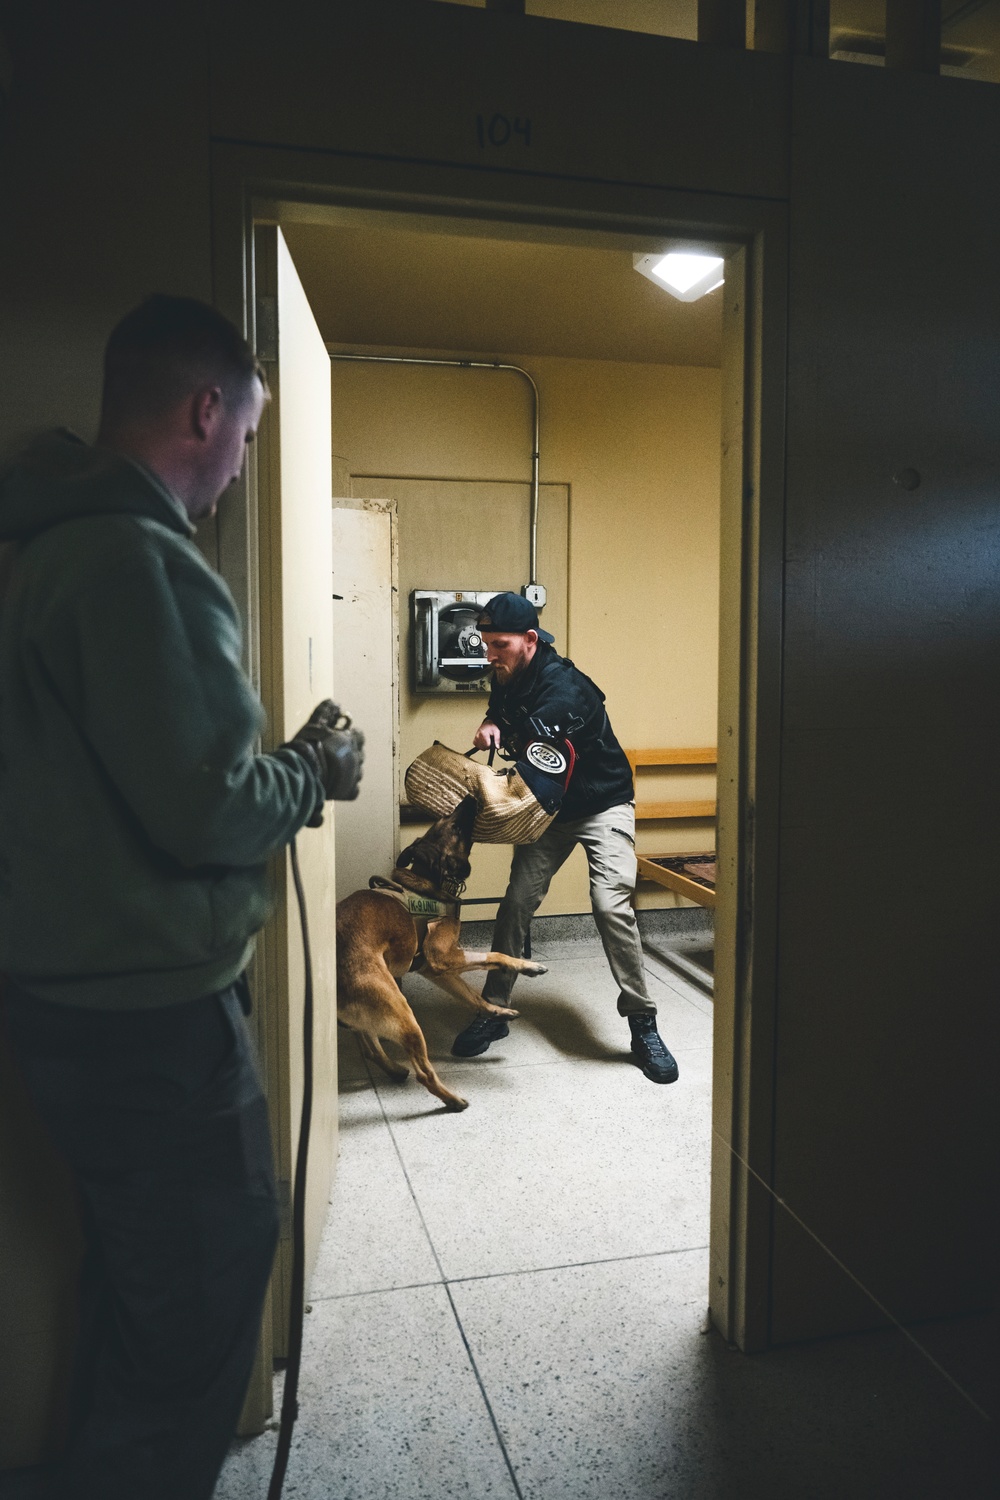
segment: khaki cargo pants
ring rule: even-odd
[[[551,824],[535,843],[515,847],[508,887],[497,914],[492,943],[493,950],[514,957],[521,957],[532,917],[548,890],[552,878],[578,843],[584,847],[589,867],[592,911],[613,976],[619,987],[618,1010],[624,1016],[642,1012],[655,1014],[657,1008],[648,994],[640,939],[630,898],[636,884],[635,825],[634,803],[621,804],[589,818]],[[482,992],[493,1003],[506,1004],[516,976],[508,971],[489,972]]]

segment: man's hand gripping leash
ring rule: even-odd
[[[351,716],[329,699],[319,703],[306,723],[293,737],[285,748],[293,749],[311,765],[321,782],[326,800],[354,800],[358,795],[364,758],[364,734],[353,726]],[[318,808],[306,826],[320,826],[323,820],[322,809]]]

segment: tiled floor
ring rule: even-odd
[[[464,1114],[447,1114],[419,1085],[370,1077],[353,1040],[343,1034],[341,1158],[330,1218],[310,1294],[299,1419],[285,1491],[297,1500],[443,1500],[454,1497],[536,1500],[785,1500],[975,1500],[989,1493],[986,1427],[962,1398],[896,1333],[841,1340],[747,1359],[706,1332],[711,1000],[652,958],[649,967],[663,1034],[680,1062],[681,1080],[668,1088],[650,1084],[627,1060],[628,1031],[614,1009],[615,990],[596,941],[565,941],[535,947],[550,973],[515,990],[522,1014],[507,1038],[479,1060],[453,1060],[448,1048],[468,1014],[420,979],[405,981],[441,1075],[471,1102]],[[217,1500],[264,1496],[274,1437],[235,1444],[216,1491]]]

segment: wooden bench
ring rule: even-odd
[[[667,801],[642,800],[639,794],[641,769],[682,769],[717,765],[717,749],[712,748],[634,749],[625,751],[636,785],[636,823],[683,819],[715,819],[717,810],[716,799],[674,799]],[[705,907],[715,907],[714,882],[682,868],[685,864],[706,864],[714,861],[714,853],[700,851],[690,854],[652,855],[637,854],[638,877],[650,880]]]

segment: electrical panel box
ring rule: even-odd
[[[411,593],[412,631],[413,691],[419,695],[459,692],[488,694],[491,686],[490,668],[486,658],[486,646],[476,624],[480,611],[500,590],[472,591],[417,590]]]

